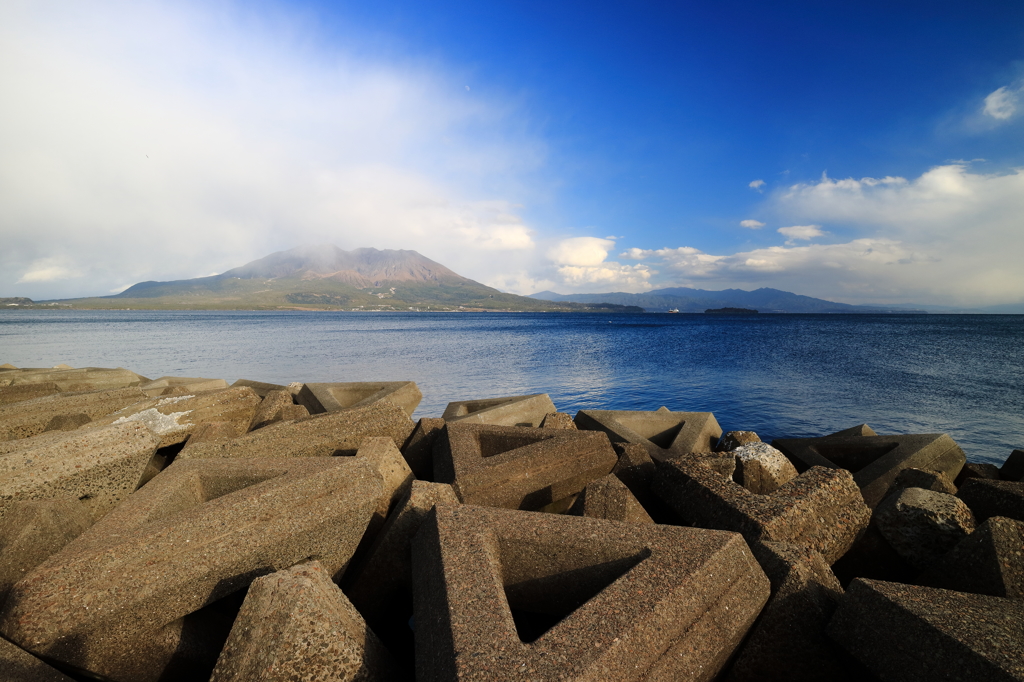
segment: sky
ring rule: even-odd
[[[643,292],[677,285],[713,290],[770,287],[846,303],[986,306],[1024,303],[1024,2],[634,2],[363,2],[180,0],[0,0],[0,295],[45,299],[114,294],[139,281],[184,279],[219,273],[274,252],[304,245],[413,249],[468,277],[512,293]]]

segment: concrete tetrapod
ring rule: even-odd
[[[828,564],[832,564],[847,551],[857,536],[870,522],[870,514],[849,471],[816,466],[767,495],[755,494],[717,473],[703,462],[704,456],[698,453],[659,463],[652,491],[678,514],[685,523],[696,526],[741,532],[751,543],[768,541],[806,544],[819,552]]]
[[[18,501],[37,500],[65,496],[80,500],[94,519],[101,517],[135,490],[144,470],[157,449],[158,439],[142,424],[132,423],[68,432],[55,432],[21,440],[0,443],[0,518],[4,517],[8,505]]]
[[[480,507],[439,505],[430,513],[417,534],[413,548],[417,681],[447,680],[617,680],[712,680],[738,645],[768,598],[769,582],[738,534],[687,528],[639,524]]]
[[[74,682],[74,681],[22,649],[0,637],[0,671],[2,671],[0,679],[11,682]]]
[[[150,380],[123,368],[110,369],[106,368],[86,367],[88,368],[68,369],[49,368],[43,369],[25,368],[3,372],[0,376],[0,387],[42,383],[51,383],[56,384],[60,392],[75,392],[117,389],[137,386]]]
[[[451,484],[462,502],[515,509],[535,510],[579,492],[590,482],[611,472],[618,459],[605,434],[570,430],[487,425],[461,422],[447,424],[435,447],[434,458],[434,481]]]
[[[581,410],[576,414],[575,423],[580,430],[604,431],[614,443],[639,443],[646,447],[651,458],[656,461],[663,461],[674,456],[695,452],[708,452],[713,450],[722,435],[722,429],[711,412],[672,412],[663,407],[656,411]]]
[[[965,592],[1017,599],[1024,599],[1024,522],[1000,517],[990,517],[972,533],[963,539],[950,551],[931,565],[915,582],[922,585]]]
[[[324,457],[355,454],[365,438],[378,436],[391,438],[400,449],[414,430],[414,423],[400,407],[387,401],[379,401],[368,406],[315,415],[301,420],[278,422],[228,441],[187,444],[178,456],[178,460],[211,458],[296,457]]]
[[[297,404],[306,407],[310,414],[330,412],[356,407],[364,407],[381,400],[387,400],[401,407],[410,417],[422,399],[422,395],[415,382],[407,381],[397,382],[354,382],[332,383],[305,383],[295,397]]]
[[[1020,521],[1024,521],[1024,482],[996,481],[976,478],[966,480],[957,493],[957,497],[967,504],[979,522],[995,516],[1000,516],[1014,519]]]
[[[547,393],[527,395],[449,402],[442,416],[447,423],[462,422],[507,426],[539,426],[548,414],[558,412]]]
[[[828,627],[827,633],[883,681],[902,682],[924,682],[978,680],[988,682],[1019,681],[1024,679],[1024,601],[858,578],[851,583]]]
[[[388,682],[396,678],[390,655],[356,610],[317,561],[311,561],[253,580],[209,682],[290,682],[294,680],[313,682],[343,681]]]
[[[84,415],[91,420],[97,420],[126,407],[147,400],[147,396],[140,389],[133,387],[78,393],[62,393],[14,403],[0,407],[0,441],[6,441],[27,438],[44,433],[55,418],[73,415]]]
[[[14,586],[0,614],[0,633],[33,653],[122,682],[146,682],[165,678],[200,679],[210,674],[234,617],[221,599],[245,589],[254,578],[315,557],[331,575],[341,571],[349,560],[383,491],[381,476],[365,463],[352,458],[175,461],[156,478]]]
[[[588,484],[578,496],[567,513],[571,515],[636,523],[654,523],[650,516],[625,484],[612,473]]]
[[[152,397],[167,395],[182,395],[215,390],[220,390],[228,388],[227,382],[222,379],[165,376],[143,384],[138,387]]]
[[[953,481],[966,461],[964,453],[952,438],[945,434],[929,434],[886,436],[842,436],[836,434],[821,438],[779,439],[772,441],[772,445],[780,450],[802,471],[814,466],[846,469],[852,472],[868,506],[873,509],[886,495],[900,471],[907,468],[914,468],[940,471]]]

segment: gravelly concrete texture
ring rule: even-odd
[[[98,420],[121,409],[149,399],[139,388],[126,388],[75,393],[61,393],[35,399],[23,401],[0,407],[0,442],[31,437],[43,433],[54,418],[67,415],[84,414],[91,420]]]
[[[829,635],[883,681],[923,682],[979,680],[999,682],[1024,679],[1024,601],[962,593],[938,589],[857,578],[849,587],[827,629]]]
[[[391,682],[396,674],[390,655],[356,610],[316,560],[258,578],[249,586],[245,599],[211,677],[211,682],[245,682],[340,681]]]
[[[16,584],[0,614],[0,633],[33,652],[118,680],[159,680],[162,675],[198,678],[210,673],[231,624],[217,609],[218,601],[247,587],[254,578],[311,558],[318,559],[329,573],[341,572],[351,556],[383,490],[379,473],[355,458],[177,461],[107,516]]]
[[[419,530],[413,545],[417,680],[622,680],[713,679],[739,644],[769,596],[769,583],[741,537],[735,533],[619,522],[462,505],[435,507]],[[536,627],[538,619],[549,628]]]
[[[709,412],[672,412],[663,407],[656,411],[582,410],[577,413],[575,421],[578,429],[602,431],[607,433],[612,442],[637,443],[646,447],[651,458],[657,461],[662,461],[671,457],[694,452],[711,452],[723,433],[713,414]]]
[[[548,414],[558,412],[548,394],[531,394],[533,395],[516,396],[449,402],[442,416],[447,423],[462,422],[506,426],[539,426]]]
[[[385,399],[401,407],[410,417],[422,399],[422,395],[415,382],[355,382],[333,383],[305,383],[295,397],[296,404],[306,407],[310,415],[341,410],[356,407],[363,407]]]
[[[849,471],[815,466],[769,495],[758,495],[723,477],[704,464],[701,455],[695,454],[660,462],[652,490],[687,523],[695,526],[740,532],[751,542],[786,542],[806,544],[819,551],[829,565],[843,555],[870,520],[870,514]]]
[[[606,435],[602,433],[523,427],[495,426],[463,422],[447,424],[435,447],[434,460],[434,478],[437,482],[450,483],[463,503],[534,510],[580,492],[587,483],[610,473],[618,459]]]

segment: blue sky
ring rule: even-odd
[[[676,285],[709,289],[774,287],[843,302],[990,305],[1024,301],[1024,71],[1024,6],[1020,3],[548,3],[87,2],[67,4],[13,0],[0,7],[0,234],[0,295],[40,298],[105,294],[142,280],[187,278],[219,272],[279,249],[310,243],[415,249],[467,276],[515,293],[641,291]]]

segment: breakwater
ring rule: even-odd
[[[505,397],[454,395],[439,414],[413,419],[423,395],[415,381],[274,383],[172,376],[150,379],[125,369],[21,368],[0,366],[0,659],[26,679],[196,680],[376,679],[383,680],[607,679],[614,680],[1022,679],[1024,619],[1024,451],[1011,452],[1002,465],[968,462],[958,443],[946,433],[876,433],[867,423],[815,437],[762,440],[753,430],[723,432],[714,413],[590,408],[566,414],[544,393]]]

